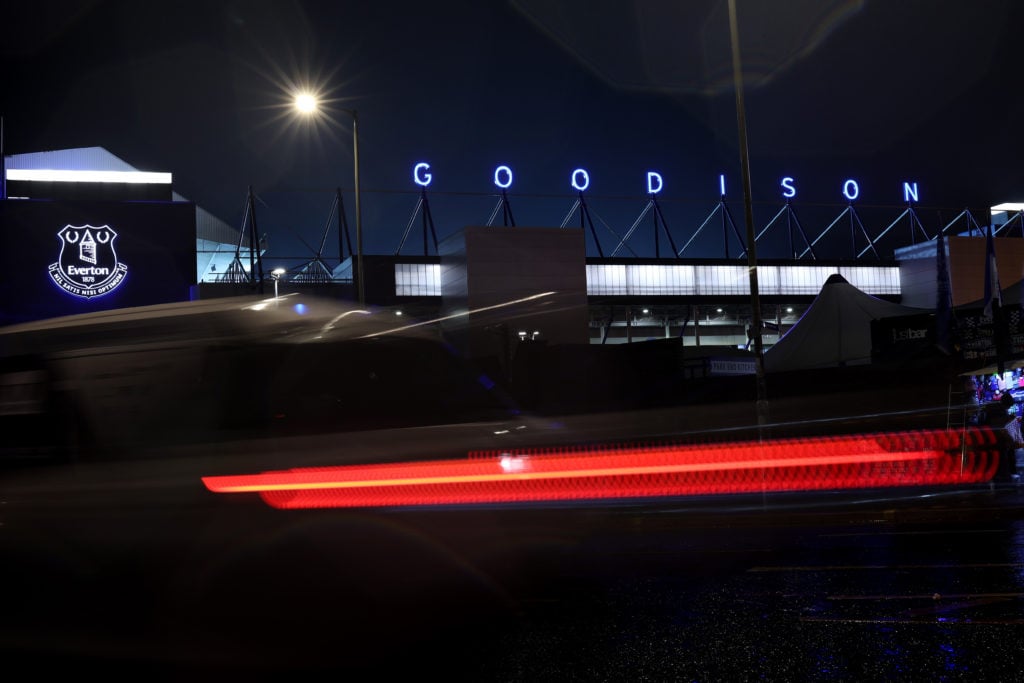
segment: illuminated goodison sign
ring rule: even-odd
[[[495,186],[504,191],[509,189],[513,184],[514,176],[512,169],[507,165],[502,164],[495,168],[493,174],[493,182]],[[418,162],[413,167],[413,182],[424,188],[428,187],[433,181],[430,162]],[[591,179],[589,172],[583,168],[576,168],[569,175],[570,188],[579,192],[584,192],[589,188]],[[648,169],[645,173],[646,190],[649,195],[657,195],[665,188],[664,179],[660,172]],[[851,178],[843,181],[840,187],[842,196],[852,203],[860,197],[860,187],[858,182]],[[783,176],[779,182],[782,197],[790,201],[797,196],[797,188],[795,178],[791,176]],[[903,200],[909,203],[919,201],[918,182],[903,182],[902,186]],[[718,176],[720,195],[726,197],[726,179],[724,173]]]

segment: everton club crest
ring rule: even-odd
[[[108,226],[95,227],[90,225],[80,226],[67,225],[56,234],[61,239],[61,249],[58,261],[49,266],[49,275],[57,285],[72,295],[88,299],[109,294],[121,284],[127,274],[127,266],[119,262],[114,247],[117,233]]]

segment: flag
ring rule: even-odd
[[[997,308],[1002,308],[1002,296],[998,276],[993,237],[993,226],[990,225],[987,236],[986,249],[984,295],[985,306],[984,311],[984,316],[993,316],[993,306]]]
[[[937,270],[936,330],[936,344],[943,353],[949,354],[956,350],[957,344],[955,328],[955,322],[953,318],[951,288],[950,279],[946,255],[946,244],[941,230],[937,236],[936,256]]]

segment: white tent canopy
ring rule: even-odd
[[[856,288],[838,273],[828,278],[815,300],[796,324],[775,344],[764,353],[764,367],[767,372],[780,372],[794,370],[864,364],[870,363],[872,350],[871,321],[891,317],[924,313],[929,311],[905,306],[876,298]]]

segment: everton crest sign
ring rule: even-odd
[[[95,227],[90,225],[80,226],[67,225],[56,234],[62,243],[58,261],[48,266],[49,274],[55,284],[74,296],[89,299],[109,294],[121,284],[127,273],[127,266],[119,262],[114,247],[117,233],[108,226]]]

